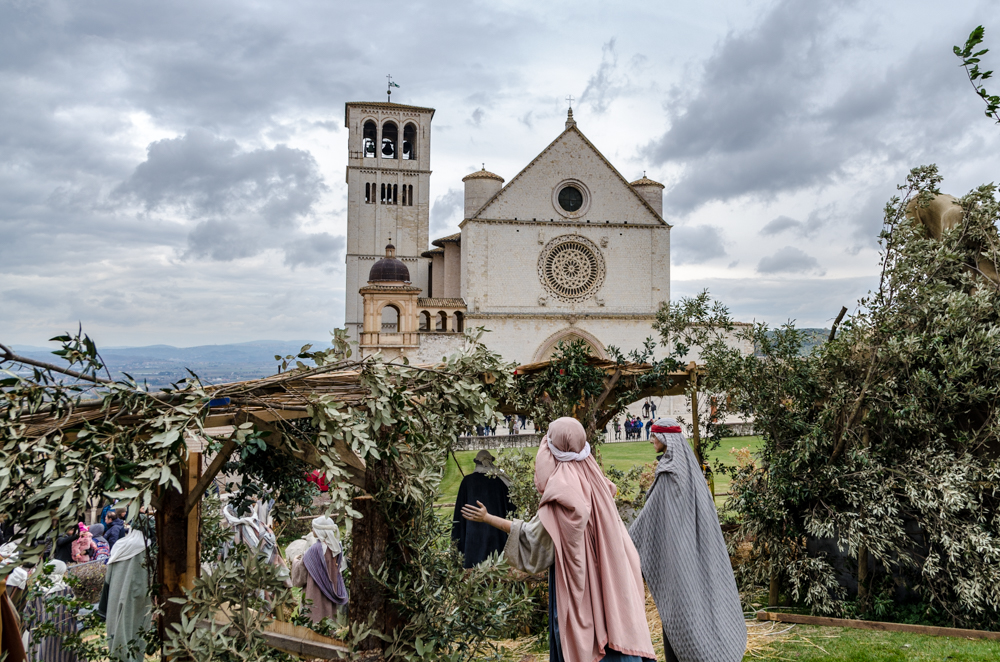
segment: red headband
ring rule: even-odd
[[[678,426],[664,426],[654,425],[650,428],[652,433],[681,433],[681,428]]]

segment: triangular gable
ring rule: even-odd
[[[586,216],[576,220],[591,220],[596,223],[607,221],[647,225],[668,225],[574,124],[564,131],[471,217],[475,219],[567,220],[552,207],[552,192],[559,183],[567,179],[577,179],[587,186],[591,194],[591,204]]]

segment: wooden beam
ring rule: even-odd
[[[255,408],[243,407],[238,412],[218,413],[210,413],[206,418],[204,425],[205,428],[219,427],[233,425],[237,417],[241,414],[250,413],[261,420],[267,422],[272,422],[278,420],[291,420],[309,417],[307,412],[296,410],[290,410]]]
[[[264,628],[261,634],[268,645],[278,650],[307,659],[343,659],[344,654],[351,652],[348,646],[344,641],[320,635],[305,627],[293,625],[287,622],[273,621]],[[218,614],[214,622],[217,626],[225,626],[229,624],[228,619],[222,614]],[[204,629],[212,627],[212,621],[202,620],[197,624]],[[236,634],[236,630],[231,627],[226,629],[229,635]]]
[[[920,635],[958,637],[974,639],[981,639],[1000,640],[1000,632],[995,632],[956,628],[902,624],[896,623],[833,618],[794,614],[770,612],[762,610],[757,612],[757,620],[831,627],[840,627],[878,631],[903,632]]]
[[[224,444],[209,466],[201,476],[197,483],[189,493],[186,505],[186,514],[190,514],[193,508],[200,502],[205,491],[218,474],[224,464],[229,458],[235,449],[237,445],[235,440],[231,438],[226,440]]]

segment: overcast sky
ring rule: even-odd
[[[37,345],[80,322],[101,345],[204,344],[266,339],[321,339],[343,322],[346,132],[343,123],[345,101],[384,100],[386,73],[401,85],[392,100],[436,108],[432,138],[431,236],[454,232],[461,217],[461,177],[482,164],[509,180],[563,129],[568,94],[580,128],[629,180],[646,175],[665,183],[665,215],[672,229],[673,299],[708,288],[742,318],[822,327],[875,284],[882,207],[912,166],[937,162],[945,178],[943,190],[958,195],[999,177],[1000,127],[990,123],[951,50],[979,23],[987,27],[987,65],[1000,69],[1000,2],[746,2],[715,0],[687,3],[556,2],[327,2],[8,0],[0,4],[0,342]]]

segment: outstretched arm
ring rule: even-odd
[[[478,507],[469,504],[462,507],[462,516],[469,521],[480,522],[486,523],[509,534],[511,530],[512,522],[494,515],[489,514],[486,507],[479,501],[477,501]]]

